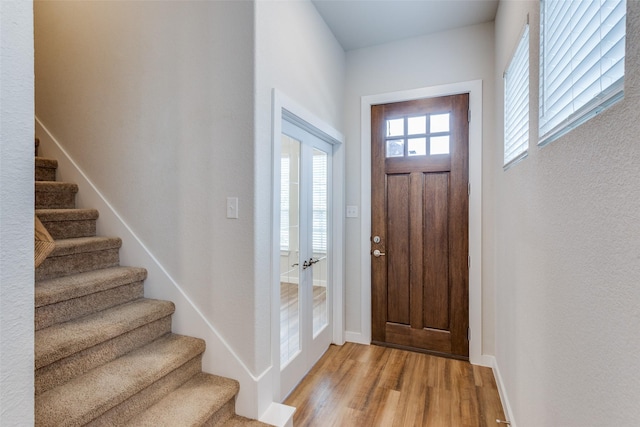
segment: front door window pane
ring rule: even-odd
[[[426,147],[426,138],[412,138],[408,139],[408,156],[421,156],[427,154]]]
[[[426,134],[426,116],[420,116],[416,117],[408,117],[408,134],[411,135],[422,134]]]
[[[450,128],[450,116],[449,112],[444,114],[436,114],[430,116],[430,133],[449,132]]]
[[[449,145],[449,138],[448,134],[447,136],[443,136],[433,137],[430,138],[430,154],[432,155],[445,154],[449,154],[450,150]]]
[[[399,119],[387,120],[387,129],[386,136],[389,137],[400,136],[404,135],[404,118]]]
[[[404,139],[397,139],[395,140],[386,140],[386,158],[395,157],[404,157]]]

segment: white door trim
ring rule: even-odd
[[[371,213],[371,105],[413,100],[423,98],[445,96],[469,92],[470,123],[469,128],[469,179],[471,191],[469,201],[469,253],[471,260],[469,275],[469,323],[471,331],[470,351],[470,361],[474,364],[490,366],[490,361],[482,356],[482,237],[481,232],[482,216],[482,80],[472,81],[365,96],[361,97],[361,204],[362,208],[361,227],[361,334],[348,333],[348,338],[353,341],[367,344],[371,343],[371,257],[370,253]]]
[[[279,401],[280,383],[280,349],[279,330],[280,326],[279,281],[280,258],[279,235],[280,205],[274,201],[280,200],[280,186],[274,185],[280,181],[280,162],[282,123],[283,117],[332,145],[333,149],[332,186],[332,233],[333,237],[331,249],[332,254],[333,318],[332,342],[339,345],[344,344],[344,244],[344,221],[345,201],[344,188],[345,176],[344,135],[275,88],[272,93],[272,173],[272,204],[271,265],[272,303],[271,330],[272,362],[274,367],[273,384],[273,392],[274,400]]]

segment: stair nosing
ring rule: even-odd
[[[35,209],[35,213],[42,222],[69,221],[94,220],[98,219],[100,213],[95,209],[73,208],[57,208],[53,209],[49,208]],[[70,216],[74,218],[67,218]]]
[[[38,163],[42,163],[50,165],[54,165],[53,166],[52,168],[56,168],[58,167],[58,163],[57,159],[41,156],[35,156],[35,160],[36,166],[42,167],[46,167],[47,166],[37,165]]]
[[[117,249],[121,247],[123,241],[118,237],[96,236],[90,236],[88,237],[80,237],[55,240],[55,248],[49,256],[51,258],[75,254],[113,249]]]
[[[62,323],[57,324],[35,331],[35,370],[94,346],[148,323],[173,314],[175,306],[172,302],[142,298]],[[103,327],[108,322],[111,328]],[[129,313],[130,317],[123,317]]]
[[[35,288],[35,308],[41,307],[76,298],[78,298],[133,283],[146,280],[147,270],[139,267],[133,267],[117,266],[59,277],[37,281]]]
[[[35,181],[35,191],[46,192],[63,192],[70,191],[76,193],[78,192],[78,185],[74,183],[59,181]]]

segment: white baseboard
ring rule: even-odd
[[[365,338],[362,333],[358,332],[349,331],[345,331],[345,341],[348,342],[356,343],[360,344],[369,345],[371,344],[370,340],[365,339]]]
[[[484,355],[483,354],[483,358],[485,358],[491,363],[485,366],[490,366],[493,370],[494,375],[504,412],[505,412],[506,420],[510,422],[510,427],[516,427],[516,423],[510,403],[508,397],[507,393],[500,371],[497,360],[494,356]]]
[[[76,183],[80,190],[76,199],[79,208],[96,208],[100,215],[97,228],[99,234],[118,236],[124,241],[120,253],[121,264],[144,267],[148,271],[144,294],[148,297],[172,301],[176,307],[172,322],[172,329],[175,333],[198,337],[204,339],[207,347],[202,360],[204,371],[240,381],[240,391],[236,399],[236,410],[238,414],[256,419],[268,409],[273,400],[271,396],[271,367],[256,375],[250,370],[228,344],[223,337],[195,305],[190,298],[111,205],[45,126],[36,118],[36,135],[40,140],[40,155],[57,159],[59,166],[58,179]]]
[[[481,366],[485,367],[494,368],[495,361],[495,357],[490,355],[482,354],[477,358],[475,358],[469,361],[474,365]]]
[[[273,402],[269,407],[265,413],[261,416],[259,421],[279,427],[293,427],[293,416],[296,410],[296,408],[286,405]]]

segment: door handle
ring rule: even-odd
[[[303,264],[303,270],[308,268],[312,266],[314,264],[319,262],[321,260],[319,259],[314,259],[312,256],[309,260],[305,260]]]
[[[381,252],[380,250],[376,249],[371,253],[376,257],[385,256],[386,254]]]

